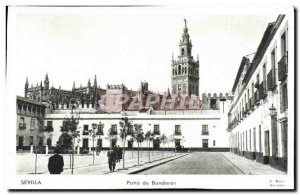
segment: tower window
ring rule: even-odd
[[[187,68],[185,66],[184,69],[185,74],[187,74]]]
[[[181,55],[184,55],[184,49],[182,47],[181,51]]]
[[[181,75],[181,66],[179,64],[178,69],[178,75]]]

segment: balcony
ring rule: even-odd
[[[97,130],[96,135],[104,135],[104,134],[102,130]]]
[[[251,97],[249,100],[249,104],[251,109],[253,110],[255,105],[254,98],[255,97]]]
[[[202,131],[202,135],[209,135],[209,132],[207,131]]]
[[[237,118],[234,118],[233,121],[229,122],[227,130],[230,130],[234,128],[237,123]]]
[[[260,84],[259,89],[259,99],[265,99],[267,97],[266,82],[267,81],[264,81]]]
[[[246,103],[246,113],[249,114],[250,114],[251,107],[250,104],[250,99],[248,103]]]
[[[286,55],[287,56],[283,56],[279,62],[278,65],[278,80],[281,81],[282,81],[287,78],[288,68],[288,56]]]
[[[19,129],[21,130],[25,130],[26,128],[26,123],[19,123]]]
[[[267,87],[268,91],[273,91],[276,87],[276,78],[275,69],[271,69],[267,76],[267,81],[268,89]]]
[[[254,99],[255,105],[259,105],[260,104],[259,91],[257,90],[254,94]]]
[[[258,79],[254,85],[255,88],[258,88],[259,86],[259,81]]]

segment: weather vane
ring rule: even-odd
[[[185,27],[187,26],[186,23],[187,23],[186,19],[184,19]]]

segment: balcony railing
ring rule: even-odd
[[[253,110],[255,105],[254,98],[255,97],[251,97],[249,100],[249,104],[251,109]]]
[[[256,88],[260,87],[259,86],[259,80],[257,80],[254,86]]]
[[[19,123],[19,129],[21,130],[25,130],[26,128],[26,123]]]
[[[209,135],[209,132],[207,131],[202,131],[202,135]]]
[[[267,97],[267,96],[266,81],[264,81],[260,84],[259,89],[259,99],[263,99]]]
[[[279,81],[283,81],[287,76],[288,70],[288,56],[286,55],[287,56],[283,56],[279,62],[278,65],[278,79]]]
[[[267,76],[267,79],[268,91],[273,91],[276,87],[276,78],[275,69],[271,69]]]
[[[254,101],[256,105],[259,105],[260,104],[259,91],[258,89],[254,94]]]
[[[183,135],[180,133],[182,132],[179,132],[175,131],[174,135],[177,136]]]
[[[101,129],[99,132],[99,129],[96,133],[96,135],[104,135],[103,131]]]
[[[251,109],[250,103],[250,99],[249,102],[246,103],[246,113],[249,114]]]

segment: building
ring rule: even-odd
[[[287,146],[288,142],[287,138],[288,116],[287,80],[288,70],[288,18],[284,15],[279,15],[276,21],[268,25],[256,52],[251,61],[249,57],[243,57],[232,89],[234,99],[228,113],[228,131],[230,134],[230,145],[231,151],[237,154],[264,164],[269,164],[274,167],[283,170],[287,171],[287,161],[288,153]]]
[[[180,146],[194,150],[219,151],[228,151],[229,147],[228,132],[225,130],[227,126],[227,114],[229,106],[232,100],[232,96],[228,94],[203,94],[201,102],[199,95],[199,58],[196,62],[191,54],[192,46],[187,27],[185,22],[184,32],[179,47],[181,53],[177,60],[172,60],[172,68],[171,72],[172,78],[172,93],[168,90],[161,94],[152,92],[149,88],[149,84],[145,81],[141,82],[141,87],[137,91],[129,90],[124,84],[114,85],[108,84],[104,90],[97,85],[96,75],[92,87],[89,79],[87,87],[76,88],[74,83],[72,90],[63,90],[60,88],[49,87],[49,78],[47,73],[44,81],[44,85],[41,83],[35,87],[29,87],[28,78],[25,84],[25,98],[17,97],[17,105],[21,99],[30,101],[44,108],[45,114],[39,119],[41,126],[51,130],[41,134],[46,141],[40,142],[45,146],[51,147],[57,144],[61,135],[61,128],[66,117],[73,115],[80,115],[78,127],[80,137],[74,141],[78,151],[89,151],[96,146],[105,149],[117,145],[122,145],[121,140],[116,137],[112,140],[108,138],[108,132],[113,131],[117,136],[120,131],[120,122],[123,117],[127,117],[132,124],[141,124],[144,132],[152,131],[157,138],[164,135],[170,140],[166,143],[159,142],[155,138],[150,144],[150,148],[161,149],[170,149]],[[137,148],[137,144],[129,138],[126,143],[127,148]],[[17,147],[25,149],[30,147],[32,142],[19,143]],[[93,129],[98,131],[94,140],[88,132]],[[147,142],[141,143],[141,148],[147,148]],[[29,133],[23,137],[31,137]]]
[[[185,22],[185,26],[183,32],[182,37],[179,44],[179,51],[180,53],[176,61],[172,55],[172,78],[171,76],[172,83],[171,81],[172,89],[172,95],[177,94],[179,94],[185,96],[189,96],[193,95],[195,96],[199,96],[199,59],[195,60],[194,59],[192,55],[192,43],[189,35],[188,30],[186,23],[186,19]]]

